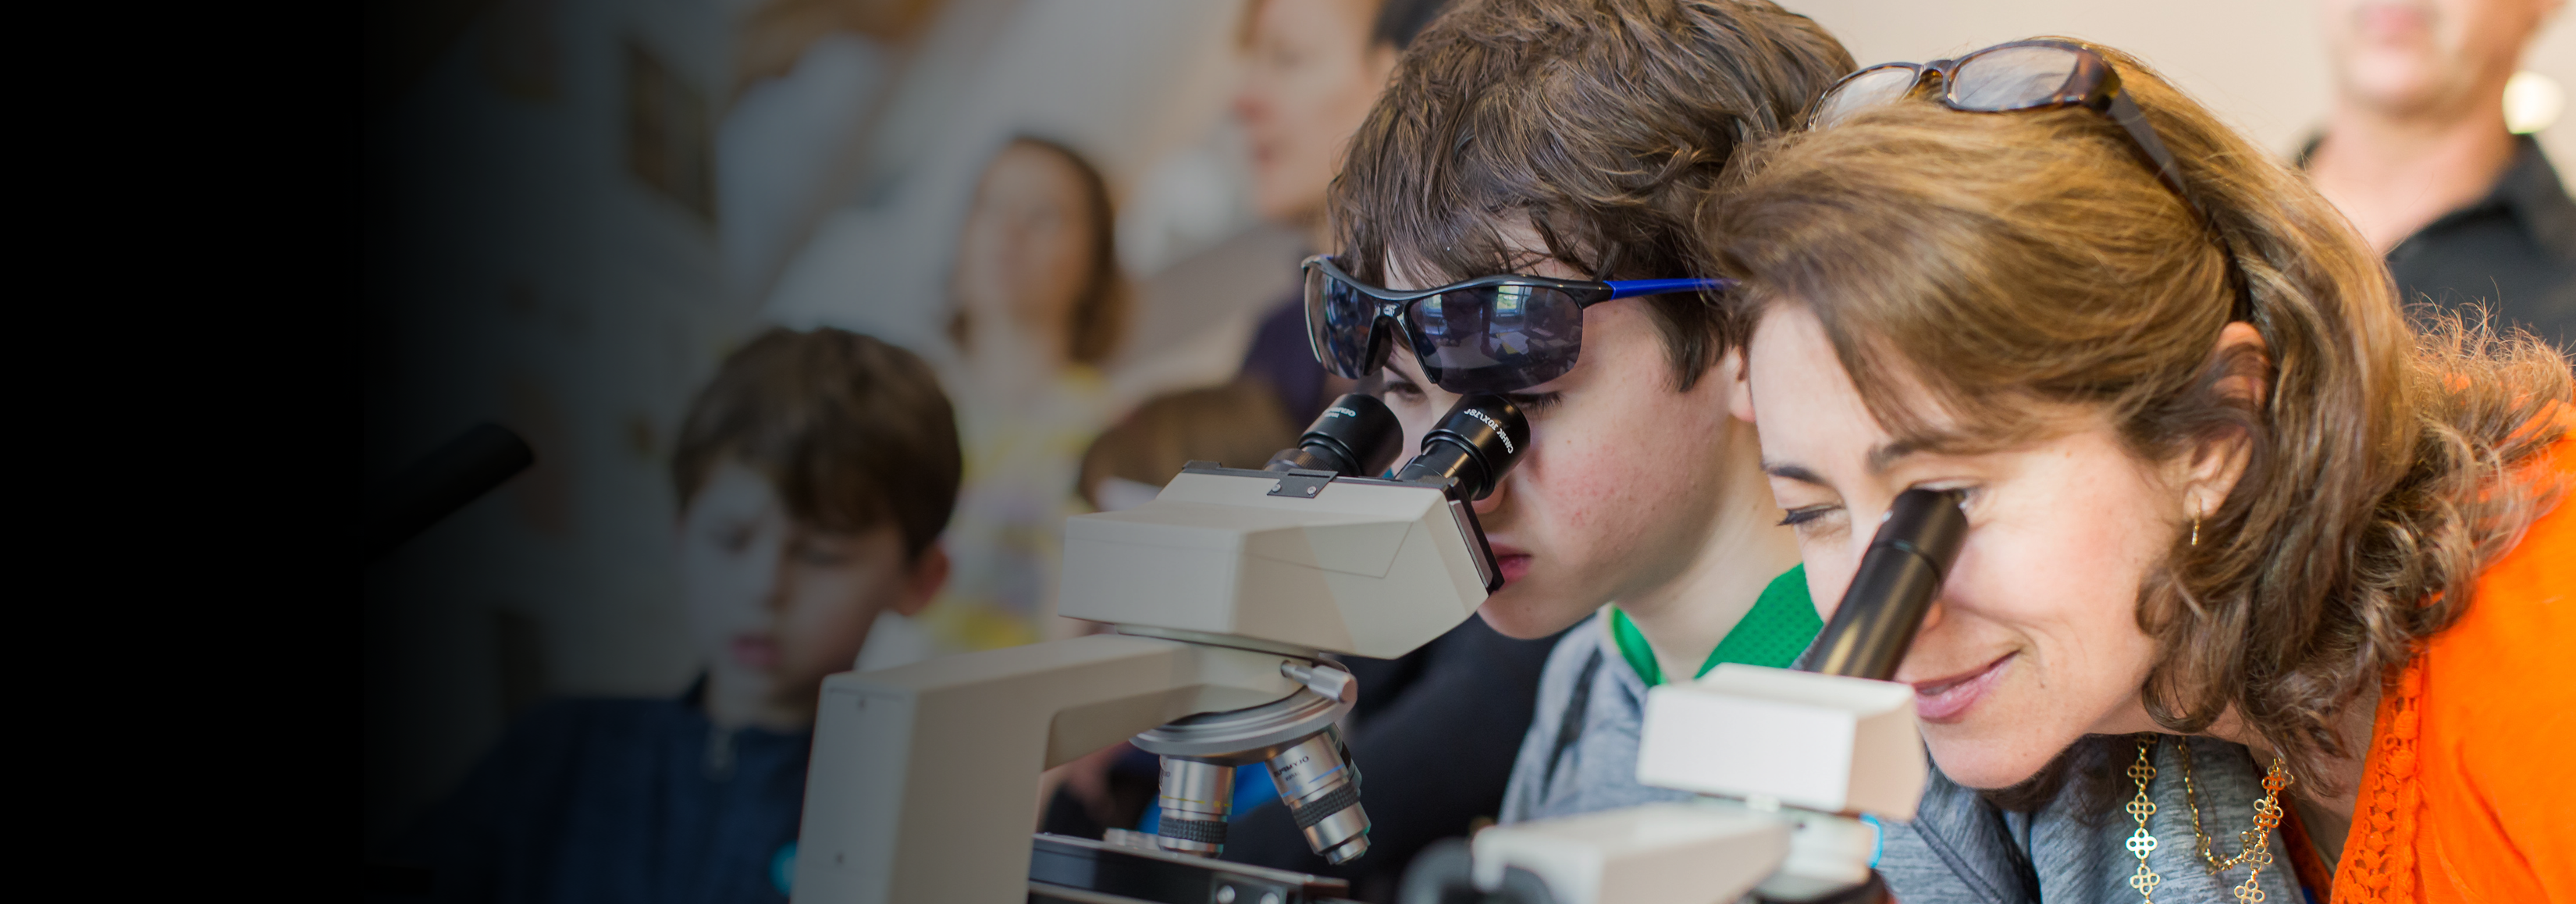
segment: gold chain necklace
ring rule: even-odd
[[[2280,823],[2284,814],[2278,799],[2280,792],[2292,783],[2283,759],[2276,755],[2262,782],[2267,794],[2255,802],[2255,830],[2239,833],[2243,848],[2237,856],[2222,861],[2211,851],[2212,843],[2202,831],[2193,778],[2193,763],[2187,742],[2182,744],[2186,794],[2192,813],[2198,851],[2213,875],[2239,864],[2252,864],[2249,878],[2232,890],[2232,896],[2241,904],[2260,904],[2266,897],[2258,882],[2262,870],[2274,861],[2268,850],[2269,835]],[[2137,827],[2124,844],[2139,862],[2127,884],[2141,895],[2143,904],[2153,904],[2152,893],[2162,880],[2149,864],[2149,855],[2159,844],[2147,824],[2158,808],[2147,793],[2157,771],[2150,758],[2159,736],[2149,732],[2136,736],[2138,758],[2126,771],[2138,790],[2126,808]]]

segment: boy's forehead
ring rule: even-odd
[[[1536,230],[1523,223],[1495,229],[1488,250],[1466,256],[1467,261],[1483,260],[1487,263],[1473,266],[1480,272],[1449,272],[1455,268],[1430,264],[1421,254],[1390,247],[1381,261],[1387,288],[1399,291],[1412,291],[1464,280],[1505,273],[1574,280],[1590,279],[1592,275],[1583,271],[1576,265],[1550,254],[1543,239]]]

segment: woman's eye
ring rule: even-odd
[[[1819,504],[1786,510],[1779,525],[1793,527],[1809,524],[1836,510],[1836,506]]]
[[[1423,389],[1409,380],[1399,379],[1389,380],[1382,392],[1386,395],[1394,396],[1409,402],[1420,402],[1424,397]]]

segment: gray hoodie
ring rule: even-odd
[[[1914,821],[1885,821],[1878,869],[1902,904],[2132,904],[2143,899],[2127,884],[2137,865],[2125,844],[2136,826],[2117,805],[2093,826],[2075,818],[2077,782],[2036,813],[2006,812],[1948,779],[1935,767]],[[1567,816],[1692,797],[1686,792],[1643,786],[1634,776],[1647,685],[1611,644],[1596,615],[1568,632],[1551,654],[1540,683],[1538,705],[1505,794],[1500,820],[1505,823]],[[2148,827],[2158,841],[2149,862],[2159,875],[2156,902],[2231,902],[2230,890],[2248,874],[2244,865],[2212,877],[2197,855],[2173,736],[2157,746],[2150,797],[2159,806]],[[2261,795],[2260,772],[2242,745],[2194,737],[2195,775],[2203,821],[2221,857],[2236,854],[2238,832],[2252,827],[2252,803]],[[2298,904],[2302,901],[2290,872],[2287,843],[2277,831],[2270,842],[2275,861],[2261,876],[2266,904]],[[2108,766],[2125,771],[2129,759]]]

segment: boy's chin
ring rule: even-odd
[[[1478,614],[1495,631],[1509,637],[1526,640],[1551,636],[1581,621],[1593,611],[1589,609],[1571,610],[1557,603],[1526,592],[1529,585],[1514,583],[1489,596],[1479,607]]]

